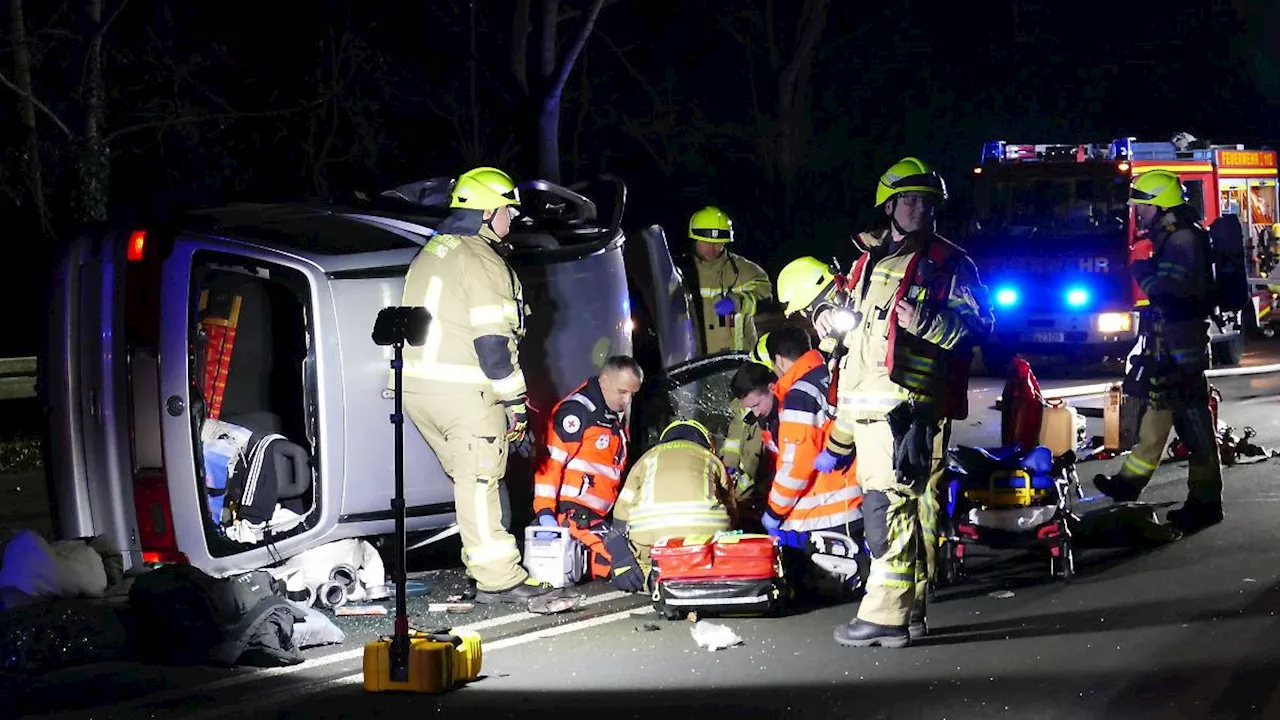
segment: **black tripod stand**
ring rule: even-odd
[[[405,344],[420,346],[424,343],[429,319],[427,311],[421,307],[388,307],[379,312],[372,335],[374,342],[380,346],[391,346],[395,352],[391,364],[394,376],[394,410],[390,417],[394,430],[394,454],[395,494],[391,504],[395,519],[395,536],[396,556],[392,575],[396,590],[396,612],[390,650],[390,679],[395,682],[407,682],[410,645],[406,603],[407,561],[406,538],[406,511],[404,485],[403,438],[403,348]]]

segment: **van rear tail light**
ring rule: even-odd
[[[189,563],[188,559],[178,548],[171,509],[166,476],[162,473],[151,472],[135,474],[134,493],[135,508],[144,563]]]

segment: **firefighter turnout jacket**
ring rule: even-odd
[[[967,388],[972,346],[984,340],[995,323],[985,289],[971,260],[964,251],[943,238],[930,232],[913,233],[893,248],[889,232],[861,234],[860,241],[868,249],[856,262],[849,276],[850,303],[856,324],[842,338],[847,350],[840,361],[837,418],[827,446],[835,455],[847,455],[853,448],[853,426],[857,421],[884,420],[890,411],[908,399],[935,407],[946,417],[959,420],[967,416]],[[899,326],[897,306],[902,298],[912,302],[916,311],[910,327]]]
[[[1144,339],[1143,354],[1152,358],[1155,365],[1149,370],[1156,376],[1177,373],[1200,387],[1199,376],[1209,367],[1209,336],[1208,318],[1212,312],[1210,296],[1210,260],[1207,254],[1207,232],[1197,224],[1178,218],[1176,212],[1170,211],[1160,216],[1148,235],[1153,250],[1148,258],[1134,258],[1131,265],[1134,278],[1148,299],[1149,306],[1143,310],[1141,328]]]
[[[779,461],[768,497],[767,513],[781,521],[780,528],[784,530],[807,531],[834,529],[861,519],[862,492],[851,466],[828,473],[816,472],[813,463],[822,450],[832,421],[828,396],[830,377],[823,354],[816,350],[810,350],[793,364],[777,383],[777,394],[780,405],[778,428]]]
[[[614,520],[626,523],[628,537],[646,578],[650,569],[649,548],[664,538],[713,533],[731,528],[731,519],[726,500],[730,491],[724,466],[714,454],[696,443],[684,440],[675,440],[659,444],[645,452],[630,470],[614,511]]]
[[[490,244],[501,242],[488,226],[482,226],[476,235],[441,234],[432,237],[414,259],[405,278],[404,303],[424,306],[431,316],[423,346],[406,345],[403,350],[405,392],[428,392],[443,385],[471,387],[491,392],[503,401],[517,400],[526,394],[525,379],[519,363],[518,342],[525,332],[526,309],[521,283],[512,269]]]
[[[548,511],[557,514],[576,508],[584,508],[603,518],[611,511],[617,498],[621,482],[621,472],[627,460],[628,437],[622,414],[611,411],[604,401],[598,378],[593,377],[556,405],[545,432],[545,447],[535,472],[534,513]]]
[[[741,256],[726,250],[715,260],[705,261],[695,253],[693,259],[702,301],[702,336],[705,341],[705,354],[713,354],[727,350],[748,351],[755,348],[758,337],[754,319],[759,301],[773,297],[772,285],[768,275],[760,266]],[[725,297],[733,299],[734,311],[731,315],[718,316],[715,308],[716,302]]]

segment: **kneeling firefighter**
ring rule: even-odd
[[[651,588],[651,548],[663,538],[708,534],[730,529],[733,525],[734,503],[724,466],[716,456],[709,432],[700,422],[682,419],[666,426],[658,443],[642,455],[630,471],[615,508],[612,528],[605,541],[612,558],[612,582],[619,589],[632,592]]]

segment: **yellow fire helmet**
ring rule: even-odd
[[[703,208],[692,215],[689,224],[688,235],[691,240],[720,244],[731,243],[734,239],[732,222],[728,215],[718,208],[713,206]]]
[[[766,332],[760,336],[759,340],[756,346],[750,354],[751,361],[764,366],[770,370],[776,372],[770,356],[767,349],[767,341],[769,334]]]
[[[784,304],[784,313],[788,316],[806,309],[831,286],[834,276],[829,266],[813,256],[804,256],[789,263],[779,273],[776,285],[778,301]]]
[[[1133,180],[1130,191],[1129,204],[1149,204],[1166,210],[1186,203],[1186,191],[1178,175],[1168,170],[1156,169],[1141,174]]]
[[[948,193],[944,179],[926,163],[914,157],[905,157],[890,167],[881,177],[877,185],[875,206],[879,207],[894,196],[909,192],[915,192],[937,195],[942,202],[948,199]]]
[[[714,447],[709,430],[700,421],[689,419],[673,421],[661,432],[660,442],[666,442],[678,440],[691,441],[703,446],[710,451],[714,452]]]
[[[509,206],[516,207],[520,202],[519,194],[511,177],[501,170],[490,167],[479,167],[465,173],[459,177],[452,191],[450,207],[479,210],[494,210],[501,207]]]

